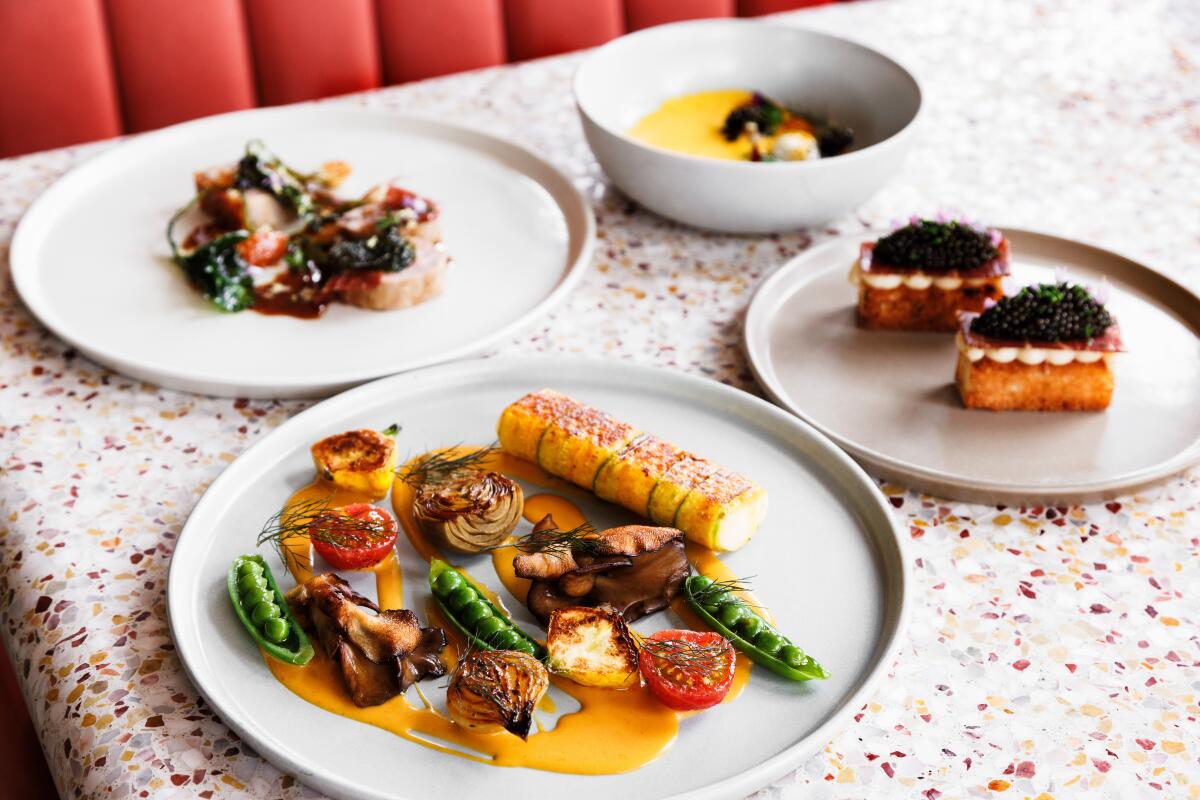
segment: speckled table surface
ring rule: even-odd
[[[922,139],[902,174],[860,211],[821,230],[760,239],[699,234],[638,211],[609,187],[583,141],[568,90],[577,55],[379,91],[340,102],[441,114],[531,144],[571,174],[595,205],[600,244],[585,280],[557,312],[501,349],[507,352],[569,352],[625,358],[698,373],[755,391],[739,349],[740,318],[753,288],[785,260],[819,240],[909,214],[953,206],[994,223],[1028,226],[1096,242],[1138,258],[1200,287],[1200,5],[1185,0],[974,3],[902,0],[837,5],[784,18],[862,40],[903,58],[925,84],[929,108]],[[911,627],[890,677],[842,733],[795,773],[762,792],[768,797],[1200,797],[1200,640],[1200,475],[1193,472],[1146,494],[1075,508],[999,508],[953,503],[883,485],[907,534],[915,581]],[[165,576],[174,541],[197,498],[230,460],[306,404],[205,399],[130,381],[74,354],[31,319],[7,284],[7,246],[25,207],[61,173],[111,145],[99,144],[0,162],[0,620],[51,767],[63,797],[308,797],[312,793],[247,750],[199,700],[172,650],[165,614]]]

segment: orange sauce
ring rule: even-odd
[[[432,749],[486,763],[580,774],[614,774],[638,769],[661,755],[672,744],[684,715],[665,708],[643,685],[624,691],[585,687],[557,675],[550,682],[579,703],[581,709],[561,716],[551,730],[538,718],[535,731],[525,741],[509,733],[477,734],[459,726],[433,706],[417,686],[417,704],[402,694],[380,705],[363,708],[354,705],[336,666],[317,644],[315,657],[305,666],[294,666],[263,656],[274,676],[296,695],[327,711],[375,726]],[[426,539],[411,512],[413,489],[397,480],[392,491],[393,509],[403,531],[417,553],[427,560],[444,555]],[[524,517],[533,523],[549,512],[562,529],[573,528],[586,520],[569,498],[543,492],[526,497]],[[381,608],[399,608],[402,603],[402,573],[394,552],[373,569]],[[497,453],[485,467],[550,489],[563,486],[534,465]],[[328,497],[331,507],[370,500],[320,480],[294,494],[287,505]],[[513,574],[511,547],[492,552],[493,565],[502,584],[515,599],[524,599],[529,583]],[[297,582],[312,575],[312,555],[307,538],[285,542],[288,566]],[[443,659],[452,665],[465,644],[433,600],[424,608],[428,624],[442,626],[449,641]],[[697,569],[718,581],[734,577],[709,550],[688,543],[688,554]],[[733,686],[725,702],[737,696],[747,683],[752,663],[738,652]],[[700,621],[679,597],[671,607],[689,628],[704,629]],[[483,584],[468,576],[494,603],[503,608],[501,600]],[[546,695],[537,708],[546,713],[555,711],[555,702]]]

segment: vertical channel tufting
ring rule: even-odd
[[[624,0],[626,27],[631,31],[682,20],[733,16],[735,12],[735,0]]]
[[[621,0],[505,0],[509,55],[512,60],[523,60],[556,54],[598,45],[624,33],[624,14]]]
[[[381,67],[374,0],[245,0],[260,103],[267,105],[281,104],[370,89],[380,85]]]
[[[126,129],[133,133],[203,116],[255,106],[254,80],[245,21],[240,0],[205,0],[201,2],[162,3],[157,0],[107,0],[109,27]]]
[[[498,0],[378,0],[379,21],[386,83],[399,83],[505,63],[506,49],[503,2]]]
[[[0,0],[0,52],[6,55],[0,69],[0,157],[111,137],[121,134],[121,120],[101,0],[56,0],[52,3],[27,0]]]
[[[742,16],[757,16],[783,12],[803,8],[828,4],[835,0],[738,0],[738,13]]]

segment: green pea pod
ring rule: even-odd
[[[247,631],[258,645],[271,656],[283,662],[298,665],[306,664],[313,657],[313,649],[306,635],[294,618],[281,591],[264,559],[258,555],[244,555],[235,559],[228,571],[227,587],[236,614]]]
[[[451,624],[477,649],[514,650],[525,652],[541,660],[546,656],[545,648],[513,623],[506,614],[481,593],[468,577],[455,567],[440,559],[432,559],[430,564],[429,585],[435,601]]]
[[[732,645],[743,652],[756,663],[790,680],[801,681],[828,679],[829,674],[819,663],[806,654],[736,595],[717,585],[707,576],[697,575],[687,579],[684,586],[685,596],[689,605],[711,629],[728,639]]]

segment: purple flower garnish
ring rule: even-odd
[[[1000,231],[995,229],[990,229],[988,232],[991,245],[998,248],[1002,241],[1003,237]]]

